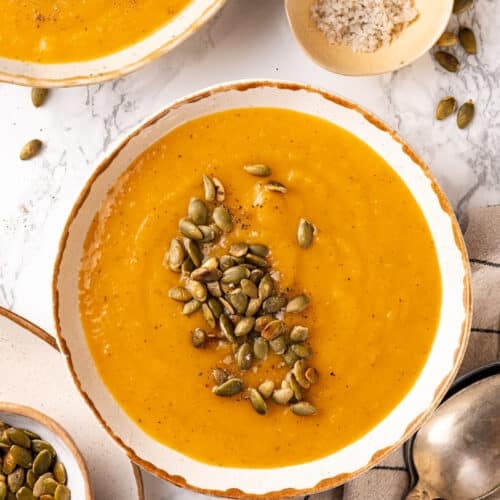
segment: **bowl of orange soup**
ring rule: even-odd
[[[148,62],[172,49],[196,30],[222,7],[224,0],[118,0],[111,1],[107,0],[35,0],[26,2],[7,0],[2,2],[2,16],[10,21],[0,24],[0,81],[40,87],[59,87],[88,84],[115,78],[135,70]]]
[[[54,272],[53,297],[58,340],[77,388],[115,441],[143,468],[182,487],[229,497],[279,498],[318,491],[343,483],[378,462],[415,432],[440,401],[455,375],[466,346],[471,316],[469,267],[464,246],[453,212],[427,167],[395,133],[368,112],[337,96],[304,85],[269,81],[246,81],[217,86],[177,101],[129,134],[98,166],[74,206],[63,233]]]

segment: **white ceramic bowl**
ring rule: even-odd
[[[0,81],[36,87],[65,87],[95,83],[116,78],[138,69],[147,63],[171,50],[199,28],[221,8],[226,0],[192,0],[179,14],[161,28],[144,39],[110,55],[90,60],[56,64],[41,64],[10,59],[0,57]]]
[[[147,470],[178,485],[204,492],[235,497],[277,498],[319,491],[342,483],[375,464],[403,442],[418,428],[437,405],[456,374],[467,343],[471,315],[469,266],[461,234],[450,206],[427,168],[408,146],[391,130],[376,118],[354,104],[328,93],[298,84],[264,81],[231,83],[208,89],[172,104],[124,138],[123,142],[100,163],[78,199],[64,229],[54,272],[53,291],[54,311],[59,343],[75,383],[107,430],[135,461]],[[443,297],[438,330],[427,362],[412,389],[391,413],[367,434],[348,446],[325,458],[300,465],[270,469],[238,469],[217,467],[198,462],[157,442],[135,425],[114,400],[99,376],[88,348],[80,320],[78,302],[78,275],[84,240],[92,220],[107,192],[132,161],[148,147],[177,126],[200,116],[228,109],[252,106],[270,106],[296,110],[326,119],[350,131],[368,144],[388,162],[410,189],[421,208],[434,238],[442,277]]]
[[[18,428],[27,429],[40,435],[40,437],[50,443],[56,451],[58,459],[62,461],[66,468],[67,474],[67,485],[71,491],[71,496],[72,500],[92,500],[94,498],[91,487],[87,467],[80,452],[72,439],[62,427],[52,419],[36,410],[29,407],[11,403],[0,402],[0,420],[14,427]]]

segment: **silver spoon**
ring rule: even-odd
[[[471,500],[487,498],[500,498],[500,374],[488,377],[469,386],[453,396],[439,407],[428,422],[424,425],[416,435],[412,451],[414,464],[420,480],[407,496],[405,500],[426,500],[438,498],[448,500]]]

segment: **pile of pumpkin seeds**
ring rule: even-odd
[[[65,466],[57,458],[56,452],[50,443],[41,439],[39,435],[30,431],[12,427],[5,423],[0,421],[0,500],[70,500],[70,489],[66,486],[67,478]]]
[[[459,28],[458,34],[448,31],[444,32],[439,39],[436,44],[439,50],[435,54],[436,61],[446,70],[452,72],[458,72],[460,67],[460,62],[457,57],[448,50],[457,46],[459,43],[467,54],[472,55],[477,54],[477,43],[475,35],[472,29],[463,26]],[[474,102],[470,99],[458,108],[457,119],[457,127],[464,130],[473,120],[475,112]],[[444,120],[453,114],[457,109],[457,100],[452,96],[447,96],[438,103],[435,114],[437,120]],[[473,0],[455,0],[454,4],[453,13],[458,15],[467,12],[473,5]]]
[[[190,200],[186,217],[179,220],[179,231],[183,238],[173,238],[163,263],[172,271],[180,274],[180,285],[169,290],[169,297],[183,304],[182,311],[187,316],[200,311],[207,326],[196,328],[191,334],[192,345],[196,348],[215,346],[221,342],[230,346],[233,353],[232,359],[241,373],[259,365],[271,351],[282,357],[282,365],[291,368],[278,388],[272,380],[263,380],[259,386],[246,388],[243,379],[220,368],[215,368],[212,373],[215,381],[213,392],[216,396],[228,397],[243,393],[258,414],[266,415],[268,400],[280,405],[289,405],[292,412],[302,417],[316,414],[316,408],[304,399],[305,392],[318,378],[317,370],[307,364],[313,353],[307,342],[309,329],[298,324],[290,328],[283,319],[285,313],[294,314],[302,313],[309,307],[310,299],[305,293],[289,298],[278,289],[269,260],[270,249],[267,245],[242,242],[232,244],[226,254],[216,257],[214,245],[221,242],[221,237],[233,229],[233,216],[224,205],[225,189],[220,179],[203,175],[205,201],[195,197]],[[313,244],[315,228],[306,218],[300,218],[297,229],[297,244],[305,250]],[[246,165],[243,170],[252,176],[265,177],[271,176],[271,169],[264,165]],[[268,181],[263,187],[279,196],[287,194],[287,188],[279,181]]]

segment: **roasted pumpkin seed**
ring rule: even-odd
[[[286,313],[299,313],[304,311],[310,304],[310,300],[308,296],[302,294],[291,299],[288,303],[286,307]]]
[[[248,248],[250,253],[264,258],[268,256],[269,252],[269,248],[267,245],[261,244],[250,244]]]
[[[222,291],[220,285],[218,281],[213,281],[211,282],[207,282],[206,284],[208,291],[212,296],[216,298],[220,298],[222,295]]]
[[[212,181],[216,189],[216,201],[220,203],[224,202],[225,198],[225,190],[224,186],[221,181],[217,178],[213,176]]]
[[[195,268],[195,267],[190,257],[187,257],[183,262],[181,266],[181,273],[184,275],[190,275],[190,274]]]
[[[187,280],[186,287],[187,291],[191,294],[192,298],[193,298],[200,302],[205,302],[207,298],[208,294],[207,288],[203,282],[197,281],[193,279]]]
[[[310,367],[306,369],[305,374],[306,379],[312,384],[313,384],[317,383],[318,379],[318,374],[317,370],[313,367]]]
[[[293,351],[298,357],[307,359],[312,356],[312,352],[311,348],[303,344],[293,344],[291,347]]]
[[[234,328],[233,324],[227,315],[224,314],[220,316],[219,321],[221,331],[224,336],[228,341],[233,343],[237,341],[234,335]]]
[[[217,386],[212,389],[217,396],[228,397],[232,396],[239,393],[243,390],[243,381],[238,378],[232,378]]]
[[[258,390],[261,395],[264,399],[267,399],[271,397],[273,393],[275,385],[273,381],[266,379],[258,386]]]
[[[264,272],[262,269],[253,269],[250,273],[250,280],[257,285],[259,284],[261,280],[265,273]]]
[[[458,111],[457,116],[457,124],[460,129],[466,128],[472,121],[474,117],[475,113],[475,107],[473,102],[474,101],[470,100],[465,103],[461,105]]]
[[[283,336],[279,336],[269,341],[269,345],[272,351],[279,355],[280,355],[284,354],[287,348],[286,340]]]
[[[248,301],[248,305],[245,313],[247,317],[251,317],[256,315],[260,308],[262,304],[262,303],[261,299],[257,298],[252,298]]]
[[[42,106],[48,97],[49,91],[47,88],[32,88],[31,91],[31,99],[34,106],[38,108]]]
[[[205,282],[210,282],[219,280],[222,276],[222,272],[218,269],[214,269],[202,267],[194,270],[190,275],[191,279],[198,281]]]
[[[266,177],[270,176],[272,172],[270,168],[266,165],[260,164],[257,164],[253,165],[245,165],[243,168],[246,172],[254,176],[262,177]]]
[[[191,293],[185,288],[181,287],[174,287],[169,290],[168,295],[171,299],[182,302],[186,302],[192,299],[193,298]]]
[[[260,360],[264,360],[267,358],[268,354],[269,347],[268,343],[265,339],[261,337],[257,337],[254,341],[253,348],[253,352],[256,359]]]
[[[23,486],[25,479],[25,471],[22,467],[18,467],[11,473],[7,477],[7,484],[11,492],[15,493]]]
[[[292,372],[295,378],[299,384],[302,388],[307,389],[310,387],[310,381],[306,378],[305,374],[307,367],[305,361],[302,359],[297,360],[293,366]]]
[[[238,265],[229,268],[224,271],[222,275],[221,282],[227,284],[238,284],[241,280],[250,277],[250,272],[247,268],[242,265]]]
[[[185,249],[191,260],[196,268],[200,266],[202,262],[203,256],[202,252],[196,241],[187,238],[184,242]]]
[[[248,303],[248,297],[243,293],[241,289],[236,289],[226,296],[234,308],[237,314],[244,315],[247,309]]]
[[[274,282],[270,274],[265,274],[262,278],[259,284],[258,290],[258,294],[259,298],[263,301],[267,299],[272,295],[274,288]]]
[[[272,398],[275,403],[281,405],[286,405],[291,400],[293,396],[293,392],[291,389],[287,388],[284,388],[280,389],[275,389],[272,394]]]
[[[185,236],[190,239],[197,240],[203,240],[203,234],[193,221],[187,218],[182,218],[179,223],[179,229],[181,233]]]
[[[474,33],[471,29],[466,27],[462,27],[459,31],[458,37],[462,46],[467,53],[473,55],[477,53],[477,45],[476,38]]]
[[[178,239],[173,239],[170,244],[170,247],[168,253],[168,264],[171,270],[175,272],[180,272],[182,264],[185,258],[185,253],[184,248],[181,243]]]
[[[216,368],[212,370],[212,375],[217,385],[221,385],[223,383],[228,379],[228,375],[226,371],[220,368]]]
[[[216,228],[216,226],[199,225],[198,227],[202,233],[203,237],[200,241],[202,243],[209,243],[213,241],[217,238],[218,234]]]
[[[202,309],[202,313],[205,319],[205,320],[210,328],[213,329],[216,327],[217,322],[215,317],[212,311],[208,305],[207,303],[203,303],[201,309]]]
[[[264,399],[258,390],[253,388],[248,389],[249,397],[252,406],[257,413],[261,415],[267,415],[267,405]]]
[[[287,299],[283,296],[271,296],[264,300],[262,306],[262,310],[267,314],[273,314],[279,311],[287,305]]]
[[[67,481],[67,474],[66,469],[64,465],[61,461],[57,461],[54,466],[53,470],[54,478],[61,484],[65,485]]]
[[[219,318],[223,312],[223,307],[221,303],[217,298],[212,297],[208,299],[208,305],[213,314],[215,318]]]
[[[31,450],[19,445],[15,444],[16,445],[12,445],[9,451],[15,460],[16,464],[24,468],[30,468],[33,464],[33,458]]]
[[[248,251],[248,246],[246,243],[242,242],[238,242],[231,245],[229,250],[229,254],[232,256],[237,257],[241,257],[245,256]]]
[[[245,256],[245,261],[250,264],[258,267],[265,268],[269,265],[266,259],[257,255],[249,253]]]
[[[251,367],[253,355],[252,354],[252,350],[249,343],[245,341],[239,348],[236,354],[236,360],[239,370],[247,370]]]
[[[208,208],[202,200],[198,198],[191,198],[188,208],[188,215],[194,224],[199,225],[205,225],[208,220]]]
[[[48,477],[44,479],[42,484],[43,494],[49,494],[54,495],[56,489],[58,485],[58,484],[53,478],[49,477]]]
[[[210,202],[214,202],[216,198],[216,189],[214,184],[210,178],[206,175],[203,175],[202,179],[203,181],[204,194],[205,200]]]
[[[32,489],[35,483],[38,476],[35,475],[32,469],[29,469],[26,474],[26,484]]]
[[[188,316],[194,313],[200,309],[202,304],[202,303],[194,299],[193,299],[188,302],[186,302],[183,308],[182,312],[183,314]]]
[[[291,368],[293,367],[295,362],[299,359],[297,355],[293,352],[293,351],[290,346],[283,355],[283,359],[286,365]]]
[[[302,389],[300,385],[297,381],[294,376],[291,372],[288,372],[285,379],[286,382],[292,391],[294,395],[295,400],[299,401],[303,399],[303,394]]]
[[[289,191],[288,190],[283,184],[277,181],[268,181],[264,186],[264,187],[267,191],[281,193],[281,194],[285,194]]]
[[[473,0],[456,0],[454,1],[453,12],[455,14],[460,14],[466,12],[473,4]]]
[[[51,453],[47,450],[43,450],[39,453],[38,453],[33,462],[33,472],[36,476],[40,476],[48,471],[52,463],[53,458]]]
[[[255,324],[255,319],[251,317],[243,317],[238,323],[235,328],[234,333],[237,337],[245,336],[246,335],[252,331]]]
[[[34,439],[31,443],[32,450],[36,453],[38,453],[43,450],[46,449],[51,452],[52,456],[55,457],[56,453],[54,449],[51,444],[44,440],[38,439]]]
[[[231,216],[229,212],[225,207],[221,206],[217,206],[214,210],[212,216],[215,223],[222,231],[226,232],[230,232],[233,228],[233,224]]]
[[[232,315],[236,314],[236,312],[234,308],[230,302],[225,298],[222,297],[218,299],[220,300],[220,301],[223,306],[224,310],[227,315]]]
[[[436,119],[443,120],[448,117],[456,111],[457,107],[457,102],[455,98],[451,96],[449,96],[442,99],[439,103],[436,109]]]
[[[42,141],[38,139],[32,139],[25,144],[21,149],[19,157],[22,161],[25,161],[31,159],[37,155],[40,151],[43,145]]]
[[[258,289],[256,285],[249,279],[245,278],[243,278],[240,283],[240,286],[244,294],[251,298],[257,298],[258,296]]]
[[[17,465],[16,461],[11,452],[11,450],[9,450],[6,454],[3,459],[2,469],[4,474],[9,474],[13,472]]]
[[[16,500],[36,500],[31,489],[25,486],[22,486],[18,491],[16,495]]]
[[[230,268],[239,264],[240,263],[236,257],[228,255],[222,255],[219,260],[219,264],[220,268],[223,272]]]
[[[267,340],[272,340],[282,335],[286,334],[287,330],[287,327],[285,322],[281,320],[273,320],[266,324],[261,333],[262,337]]]
[[[304,401],[300,401],[300,402],[294,404],[290,407],[293,413],[299,416],[310,416],[315,414],[316,412],[316,408],[312,405],[309,403]]]
[[[444,32],[440,37],[436,43],[436,46],[441,47],[454,47],[458,42],[458,38],[456,34],[451,32]]]
[[[31,445],[31,440],[28,436],[23,430],[11,427],[5,431],[5,432],[10,441],[15,444],[24,448],[30,449]]]
[[[445,69],[450,72],[456,72],[459,70],[460,64],[457,58],[453,55],[447,52],[441,51],[435,52],[435,57],[438,63]]]
[[[300,218],[297,230],[297,241],[300,247],[304,249],[308,248],[312,245],[313,241],[314,233],[315,230],[313,224],[304,218]]]
[[[49,473],[42,474],[36,481],[33,487],[33,493],[36,498],[40,497],[45,493],[44,490],[44,481],[47,479],[54,478],[53,474],[48,472]]]
[[[306,340],[308,338],[309,330],[308,328],[300,325],[295,325],[290,332],[289,338],[290,337],[290,342],[302,342]]]
[[[68,488],[64,485],[59,484],[56,488],[56,489],[54,493],[54,500],[70,500],[70,492]]]
[[[260,332],[264,329],[267,324],[275,319],[272,315],[266,314],[267,315],[260,316],[256,319],[255,330],[256,332]]]

